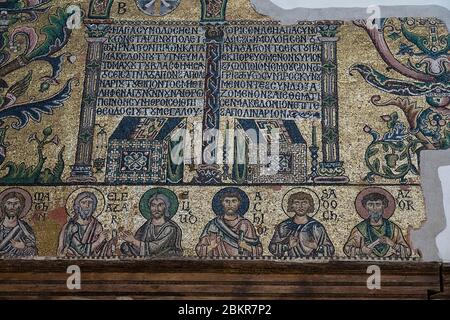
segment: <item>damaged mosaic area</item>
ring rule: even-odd
[[[255,12],[249,0],[96,0],[86,1],[34,0],[0,0],[0,257],[5,259],[56,258],[134,259],[139,258],[176,259],[289,259],[301,261],[339,259],[421,260],[421,253],[410,239],[411,230],[418,230],[427,219],[420,179],[420,151],[447,149],[450,145],[450,36],[444,23],[432,17],[385,18],[376,27],[363,21],[303,21],[287,26]]]

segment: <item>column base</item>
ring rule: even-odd
[[[97,182],[97,180],[93,175],[92,170],[92,166],[85,166],[75,165],[73,166],[72,167],[71,175],[67,180],[67,182],[80,183],[93,183]]]
[[[313,182],[319,184],[345,184],[349,182],[349,178],[346,176],[336,176],[332,177],[318,176],[313,179]]]
[[[216,164],[210,165],[204,164],[202,164],[197,166],[197,174],[198,174],[192,181],[193,183],[206,184],[217,184],[222,182],[222,173],[220,170],[220,166]]]
[[[344,175],[345,171],[343,167],[343,161],[339,161],[337,162],[324,162],[320,163],[318,172],[318,176],[314,177],[313,181],[314,183],[331,184],[337,184],[344,183],[344,184],[349,182],[349,178]]]

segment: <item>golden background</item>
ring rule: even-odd
[[[367,84],[359,74],[349,75],[349,68],[356,63],[368,64],[378,70],[386,70],[387,66],[378,54],[366,32],[350,22],[345,22],[339,29],[337,47],[338,65],[339,115],[340,156],[344,163],[345,173],[350,179],[349,186],[308,186],[320,195],[324,189],[335,188],[338,196],[338,206],[335,210],[339,217],[339,221],[325,221],[319,212],[316,218],[323,223],[335,246],[337,256],[343,256],[342,248],[351,230],[361,219],[355,211],[354,200],[357,194],[367,184],[361,179],[367,174],[368,170],[364,162],[364,152],[373,138],[362,130],[366,124],[379,132],[385,132],[386,124],[380,119],[381,115],[398,111],[401,120],[406,121],[404,114],[395,107],[376,107],[369,102],[372,95],[379,95],[385,100],[396,96],[383,93]],[[87,47],[85,27],[73,31],[69,41],[62,51],[75,56],[77,60],[73,64],[65,60],[59,81],[61,85],[71,78],[76,78],[79,84],[73,88],[72,95],[61,108],[57,108],[52,116],[44,115],[40,123],[30,121],[26,127],[18,131],[11,128],[7,131],[6,140],[10,144],[5,161],[22,162],[31,165],[37,159],[35,147],[28,144],[28,137],[34,133],[40,134],[45,127],[52,126],[54,134],[58,135],[61,141],[59,147],[47,146],[44,151],[47,160],[45,167],[53,168],[60,148],[65,145],[65,170],[62,178],[64,182],[70,175],[70,167],[75,161],[76,148],[84,74],[86,51]],[[183,231],[183,246],[187,256],[195,255],[194,248],[203,227],[214,215],[211,209],[211,198],[221,187],[178,186],[169,188],[178,193],[189,192],[189,200],[192,212],[198,219],[195,225],[179,224]],[[410,186],[386,186],[397,182],[376,177],[376,185],[383,185],[395,196],[400,188],[410,188],[416,211],[407,211],[397,210],[391,219],[399,225],[407,238],[408,231],[412,228],[417,229],[426,219],[426,215],[419,177],[408,175]],[[268,254],[267,247],[275,225],[286,218],[281,208],[281,200],[285,192],[293,187],[275,187],[241,187],[247,192],[252,204],[256,192],[260,191],[263,195],[262,209],[265,214],[267,234],[261,236],[265,253]],[[151,17],[141,12],[132,0],[125,0],[128,12],[122,15],[117,13],[117,4],[112,5],[111,18],[118,20],[198,21],[200,17],[200,2],[192,0],[182,0],[179,6],[172,12],[162,17]],[[130,212],[121,212],[122,225],[133,232],[144,222],[138,211],[139,198],[151,186],[139,186],[135,187],[121,186],[111,187],[97,186],[105,195],[109,192],[128,192],[133,195],[129,202],[131,208]],[[57,237],[61,226],[53,220],[49,219],[45,221],[31,222],[38,238],[40,255],[49,256],[55,255]],[[39,78],[51,73],[50,66],[41,62],[34,62],[27,67],[9,74],[5,79],[9,84],[22,79],[29,70],[33,70],[33,81],[37,84],[31,86],[26,95],[19,100],[24,102],[42,95],[39,91]],[[226,20],[271,20],[267,17],[259,14],[253,8],[248,0],[228,0]],[[64,208],[65,199],[77,186],[61,186],[59,187],[23,187],[32,192],[50,192],[52,197],[49,211]],[[311,142],[312,121],[298,121],[297,125],[306,141]],[[119,117],[103,119],[99,116],[97,123],[105,125],[108,135],[112,133],[120,121]],[[50,13],[54,13],[57,7],[67,7],[67,1],[57,0],[52,2]],[[112,214],[105,212],[99,217],[104,226],[108,229]],[[33,26],[39,29],[46,24],[48,17],[44,13]],[[79,4],[87,13],[87,1],[74,0],[70,4]],[[406,79],[403,76],[392,70],[386,73],[393,78]],[[52,86],[45,96],[49,96],[57,92],[60,86]],[[185,180],[189,182],[193,174],[186,169]],[[411,98],[422,106],[425,102],[423,98]],[[98,182],[103,181],[104,175],[97,175]],[[227,118],[222,118],[221,123],[222,130]],[[15,120],[9,119],[4,122],[9,125]],[[179,213],[173,218],[178,222]],[[2,185],[0,192],[8,187]],[[0,174],[7,174],[3,169]],[[319,161],[322,156],[319,150]]]

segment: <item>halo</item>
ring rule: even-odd
[[[157,187],[157,188],[150,189],[144,193],[140,200],[139,207],[141,215],[148,220],[151,218],[151,212],[148,201],[149,203],[150,198],[157,194],[162,194],[166,196],[169,200],[170,204],[168,211],[168,215],[165,216],[170,219],[175,215],[177,211],[179,206],[179,202],[177,197],[174,192],[166,188]]]
[[[355,208],[358,213],[363,219],[367,219],[369,216],[367,209],[362,205],[362,198],[368,194],[376,192],[382,194],[387,198],[389,203],[387,208],[385,208],[383,214],[383,218],[388,219],[392,216],[396,208],[396,203],[394,198],[391,193],[384,189],[379,187],[368,187],[359,192],[355,200]]]
[[[241,198],[240,206],[239,207],[236,213],[241,216],[244,216],[247,211],[248,211],[249,207],[249,199],[247,194],[242,190],[236,187],[226,187],[217,192],[214,196],[212,200],[212,209],[216,215],[223,215],[224,213],[223,206],[220,200],[221,196],[225,193],[227,193],[234,192],[239,194]]]
[[[32,198],[29,192],[23,189],[19,188],[10,188],[6,189],[0,193],[0,203],[3,201],[4,197],[10,193],[15,192],[19,193],[20,194],[25,198],[25,202],[24,207],[21,214],[20,214],[19,218],[22,218],[26,216],[30,210],[32,205]],[[4,215],[5,214],[1,211],[2,209],[0,208],[0,219],[3,219]]]
[[[95,188],[89,187],[85,187],[87,188],[80,188],[73,191],[69,196],[66,201],[66,210],[67,214],[72,218],[75,214],[73,206],[75,200],[78,195],[83,192],[89,192],[94,194],[97,199],[97,206],[96,210],[92,216],[97,217],[102,214],[103,211],[105,206],[105,198],[102,192],[99,190]]]
[[[316,215],[320,208],[320,199],[318,195],[312,190],[307,188],[301,187],[297,187],[292,189],[285,193],[282,200],[282,208],[285,214],[290,217],[292,218],[294,215],[294,213],[288,211],[288,203],[289,197],[293,194],[300,192],[303,192],[308,194],[312,196],[314,200],[315,208],[315,212],[311,213],[306,214],[310,217],[314,217]]]

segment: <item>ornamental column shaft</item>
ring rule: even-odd
[[[72,167],[71,176],[68,180],[69,182],[86,183],[95,182],[96,178],[93,176],[92,163],[93,140],[95,127],[96,106],[98,87],[101,69],[101,63],[103,51],[103,46],[107,39],[105,35],[108,25],[100,24],[87,24],[88,32],[88,39],[87,37],[88,46],[85,70],[85,77],[83,91],[77,147],[75,162]]]
[[[203,135],[202,140],[202,164],[197,166],[197,175],[192,182],[204,184],[213,184],[221,182],[223,174],[218,163],[218,135],[220,119],[220,88],[221,62],[223,47],[224,36],[225,14],[227,0],[201,0],[201,23],[205,30],[206,54],[206,66],[204,90],[205,90],[202,126]]]
[[[346,183],[350,180],[344,175],[345,171],[343,167],[343,163],[340,159],[339,142],[339,112],[337,70],[337,45],[338,37],[336,37],[337,31],[339,24],[320,24],[319,27],[321,45],[322,79],[322,152],[323,160],[319,165],[319,176],[314,178],[314,182],[319,183]]]

